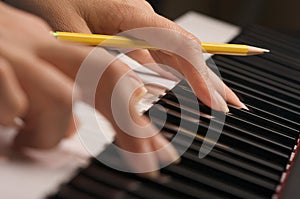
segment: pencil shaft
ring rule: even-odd
[[[89,45],[109,47],[122,48],[143,49],[156,50],[158,49],[142,40],[134,39],[129,38],[121,36],[113,36],[109,35],[91,34],[76,33],[66,32],[54,32],[53,35],[60,40],[72,42],[81,43]],[[203,52],[214,54],[237,55],[243,56],[250,55],[260,54],[268,51],[267,50],[258,48],[250,48],[246,45],[234,44],[226,44],[207,42],[202,42],[201,44]],[[251,49],[257,49],[254,51]]]

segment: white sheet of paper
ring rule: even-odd
[[[8,147],[15,133],[13,129],[0,128],[0,194],[1,198],[7,198],[38,199],[46,197],[47,195],[56,191],[60,184],[68,180],[80,166],[86,165],[90,156],[81,143],[79,137],[75,136],[70,139],[62,141],[58,147],[50,151],[45,152],[37,151],[30,151],[31,159],[13,157]],[[175,21],[183,27],[198,37],[202,41],[227,42],[237,35],[240,30],[238,27],[211,18],[204,15],[193,12],[189,12]],[[91,136],[95,133],[95,124],[90,123],[90,121],[86,119],[88,114],[94,114],[92,109],[83,104],[79,104],[76,108],[75,112],[80,120],[82,125],[79,131],[87,136]],[[97,141],[97,146],[94,152],[96,154],[103,150],[107,141],[105,139]],[[113,140],[113,132],[109,124],[104,127],[108,140]],[[175,86],[172,82],[158,78],[154,81],[161,81],[169,87]],[[153,81],[153,76],[142,75],[145,81]],[[105,119],[98,116],[101,121]],[[147,105],[150,106],[149,100]]]

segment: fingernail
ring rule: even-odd
[[[178,159],[173,162],[173,164],[179,164],[181,162],[181,158],[179,157]]]
[[[249,109],[244,103],[240,102],[241,108],[244,109],[249,110]]]
[[[19,117],[15,117],[12,124],[13,127],[20,128],[24,127],[25,124],[23,120]]]
[[[144,177],[152,179],[156,179],[160,176],[160,172],[157,170],[158,171],[154,171],[145,173],[138,174]]]
[[[134,77],[130,77],[131,82],[135,85],[134,86],[138,88],[134,94],[136,102],[139,102],[142,98],[148,91],[144,85],[142,81]]]
[[[137,90],[137,94],[135,95],[136,97],[137,102],[141,101],[141,100],[143,97],[148,91],[145,87],[142,87]]]
[[[223,107],[222,111],[223,113],[228,114],[229,113],[229,109],[227,105],[225,106],[227,107]]]
[[[218,110],[221,111],[226,114],[229,113],[229,109],[226,102],[225,101],[221,95],[216,91],[214,91],[213,93],[213,97],[212,95],[214,101],[213,106],[215,107],[212,107]]]
[[[173,163],[176,164],[180,163],[181,159],[174,147],[171,145],[169,145],[171,146],[167,148],[169,155]]]

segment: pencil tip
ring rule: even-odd
[[[256,47],[250,46],[249,45],[248,51],[248,55],[253,55],[265,53],[269,53],[270,51],[271,50]]]

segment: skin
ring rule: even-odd
[[[0,3],[0,25],[7,28],[0,30],[0,75],[6,78],[1,78],[0,93],[1,91],[0,107],[5,107],[5,114],[0,115],[0,123],[7,125],[11,124],[14,117],[22,117],[25,121],[25,126],[20,132],[16,139],[16,145],[43,148],[49,148],[54,146],[66,135],[73,125],[71,103],[73,82],[81,63],[90,51],[90,48],[74,46],[56,40],[49,35],[50,28],[40,19]],[[113,34],[136,28],[147,27],[157,27],[172,30],[199,44],[200,40],[171,21],[155,13],[149,4],[142,0],[91,0],[87,1],[77,0],[53,0],[49,1],[31,0],[8,0],[6,2],[18,8],[35,14],[41,17],[51,26],[52,30],[90,33]],[[194,60],[196,56],[199,64],[195,67],[188,61],[172,53],[162,50],[151,52],[144,50],[137,50],[127,54],[142,64],[157,63],[169,65],[182,74],[189,82],[198,98],[207,105],[217,110],[228,112],[226,101],[238,107],[245,108],[235,94],[206,66],[201,53],[187,55]],[[160,149],[168,143],[160,134],[147,138],[137,138],[124,133],[115,122],[110,108],[113,88],[119,79],[130,70],[128,66],[116,59],[105,72],[98,85],[96,95],[96,108],[111,122],[117,133],[116,142],[125,150],[138,153],[146,153]],[[162,153],[139,160],[149,167],[147,175],[154,177],[158,175],[156,170],[159,161],[165,162],[178,160],[178,156],[173,147],[167,147]],[[148,119],[137,114],[133,107],[136,102],[136,98],[144,94],[145,89],[138,77],[133,74],[134,79],[141,83],[130,102],[130,112],[134,122],[142,126],[150,125]],[[172,75],[157,68],[153,69],[172,79]],[[103,62],[101,58],[92,60],[96,63]],[[111,55],[103,51],[103,57]]]

